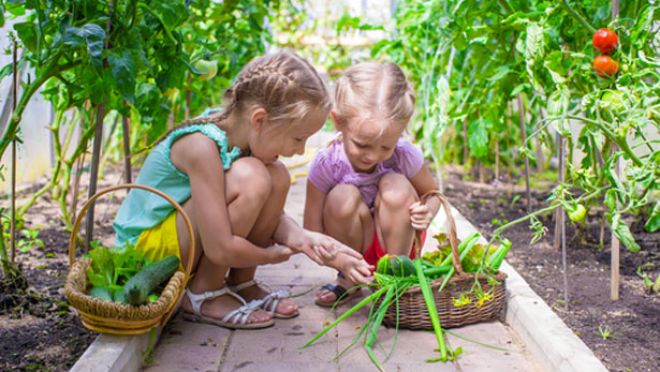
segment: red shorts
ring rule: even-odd
[[[386,253],[380,243],[377,234],[375,227],[374,229],[374,236],[371,243],[367,248],[363,254],[365,261],[371,265],[376,265],[379,258],[385,255]],[[420,236],[420,240],[423,247],[426,236],[426,230],[423,230]],[[409,257],[412,259],[415,259],[414,242],[410,249]]]

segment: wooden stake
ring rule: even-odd
[[[463,131],[464,142],[463,151],[463,166],[467,166],[466,165],[468,161],[468,144],[467,123],[467,118],[464,118],[462,127]]]
[[[131,161],[130,142],[130,131],[129,118],[123,115],[122,119],[123,137],[124,155],[125,177],[125,183],[132,183]]]
[[[100,160],[100,154],[103,132],[103,120],[105,116],[105,104],[101,103],[97,108],[95,124],[95,132],[93,144],[91,169],[90,174],[90,178],[88,196],[90,199],[96,192],[97,188],[99,164]],[[87,249],[89,249],[92,236],[93,236],[94,208],[95,203],[92,203],[87,212],[86,229],[86,235],[85,240]]]
[[[10,233],[11,259],[11,264],[15,263],[16,247],[16,214],[15,216],[16,208],[15,204],[16,196],[15,194],[16,190],[16,153],[17,149],[16,144],[16,134],[13,135],[12,142],[12,150],[11,165],[12,169],[11,174],[11,210]],[[15,112],[17,103],[18,81],[17,47],[17,43],[14,39],[13,46],[13,86],[12,109],[12,117]]]
[[[565,211],[561,208],[557,208],[555,215],[555,234],[553,248],[558,251],[561,249],[561,243],[563,227],[565,223]],[[565,170],[564,140],[561,135],[557,134],[558,154],[559,169],[558,170],[558,182],[560,183],[564,182],[565,173],[564,168]]]
[[[542,142],[539,135],[536,138],[536,155],[537,159],[536,164],[537,171],[538,173],[542,173],[544,168],[544,157],[542,145]],[[539,110],[539,118],[540,120],[544,120],[544,116],[542,110]]]
[[[522,141],[524,146],[527,147],[526,142],[526,135],[525,116],[522,98],[520,92],[517,96],[517,104],[519,113],[519,117]],[[531,191],[530,186],[529,163],[529,159],[525,153],[524,157],[525,163],[525,179],[526,183],[527,205],[527,214],[531,213]]]
[[[564,307],[567,312],[569,308],[569,301],[568,278],[567,256],[566,241],[566,235],[564,219],[565,214],[562,209],[561,228],[561,248],[563,276],[564,292]]]
[[[619,300],[620,275],[619,271],[620,261],[620,243],[612,230],[611,237],[611,300]],[[616,21],[619,15],[619,11],[620,7],[619,0],[612,0],[612,22]],[[620,158],[618,158],[615,167],[615,171],[618,177],[620,174]],[[615,144],[613,147],[613,153],[618,148]]]
[[[499,180],[499,142],[496,137],[495,144],[495,180]]]

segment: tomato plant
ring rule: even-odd
[[[553,138],[557,133],[568,142],[566,180],[558,186],[579,190],[578,195],[560,192],[544,212],[571,205],[606,204],[607,219],[615,235],[631,250],[638,249],[622,215],[648,216],[647,225],[656,227],[660,208],[656,208],[659,184],[654,181],[660,173],[658,143],[648,136],[660,130],[656,118],[660,109],[658,64],[653,41],[657,31],[658,4],[637,0],[621,3],[619,19],[610,24],[611,1],[602,0],[583,2],[565,0],[560,2],[530,1],[523,3],[512,1],[483,2],[475,0],[435,1],[413,0],[397,5],[395,35],[380,42],[371,50],[374,56],[395,61],[404,67],[416,85],[419,107],[413,131],[425,146],[425,152],[440,160],[461,163],[468,167],[474,164],[504,164],[514,170],[522,165],[524,157],[541,162],[541,156],[556,156]],[[617,61],[606,55],[593,57],[592,44],[610,53],[618,46]],[[605,38],[594,26],[609,24]],[[627,164],[621,172],[614,172],[619,158]],[[603,203],[606,195],[618,202]],[[517,130],[519,118],[523,118],[521,130]],[[533,154],[533,147],[542,149]]]

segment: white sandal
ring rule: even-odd
[[[261,308],[273,314],[273,317],[283,319],[289,319],[300,315],[298,310],[290,314],[284,314],[276,312],[276,310],[281,300],[290,297],[290,292],[283,288],[270,292],[269,294],[258,300],[252,300],[255,301],[262,301]],[[234,286],[229,286],[230,291],[234,292],[238,292],[244,289],[258,284],[254,279]]]
[[[255,311],[260,309],[262,305],[262,300],[254,300],[247,303],[242,297],[235,293],[229,287],[225,287],[215,291],[209,291],[199,294],[192,293],[189,289],[186,289],[186,294],[193,308],[193,313],[183,312],[184,319],[195,322],[200,322],[212,324],[231,329],[257,329],[264,328],[274,325],[273,319],[264,322],[252,323],[248,323],[250,315]],[[221,320],[214,318],[202,315],[201,310],[202,303],[206,300],[222,296],[227,294],[234,297],[242,303],[242,306],[226,314]]]

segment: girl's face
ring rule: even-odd
[[[348,159],[356,172],[369,172],[373,171],[376,165],[390,158],[393,154],[398,141],[406,127],[402,125],[392,124],[384,126],[376,121],[367,120],[360,123],[356,120],[348,119],[343,125],[339,125],[338,129],[342,132],[344,148]]]
[[[305,145],[308,138],[317,131],[321,129],[327,118],[328,113],[321,110],[312,110],[307,115],[300,119],[294,121],[289,125],[281,125],[275,128],[269,123],[265,121],[259,125],[253,125],[252,135],[249,138],[249,146],[253,156],[259,159],[266,164],[270,164],[276,161],[279,156],[289,157],[298,154],[303,154],[305,150]]]

